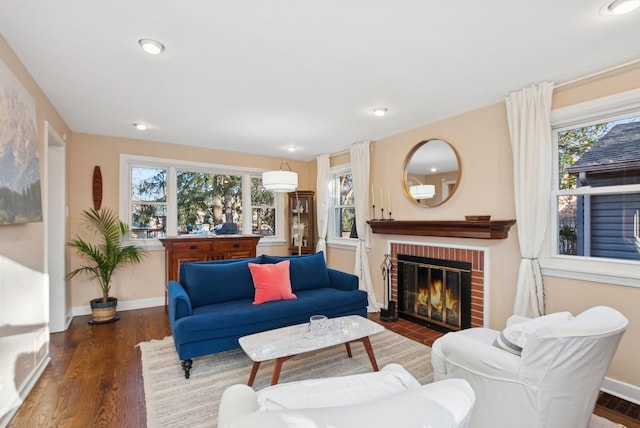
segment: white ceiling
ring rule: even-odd
[[[602,16],[603,0],[438,0],[242,0],[224,1],[202,0],[175,1],[163,0],[0,0],[0,31],[72,130],[76,132],[185,144],[307,160],[319,154],[345,150],[352,142],[377,139],[505,99],[510,92],[544,80],[560,83],[638,59],[640,55],[640,9],[627,16]],[[137,44],[139,38],[153,38],[167,45],[164,54],[155,58],[144,53]],[[372,108],[385,105],[390,111],[383,119],[372,115]],[[148,122],[152,128],[145,132],[134,130],[133,122]],[[285,150],[290,145],[299,148],[293,155]]]

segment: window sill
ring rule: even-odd
[[[257,247],[262,247],[281,246],[286,245],[286,240],[282,239],[276,239],[266,240],[263,238],[258,241]]]
[[[358,240],[354,239],[354,240],[332,241],[327,242],[327,247],[355,251],[358,243]]]
[[[630,262],[610,261],[604,261],[600,259],[575,260],[571,257],[558,257],[545,260],[541,260],[541,267],[543,275],[548,276],[610,284],[640,288],[640,270],[637,263]]]

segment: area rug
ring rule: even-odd
[[[190,379],[185,379],[172,339],[168,337],[162,340],[140,343],[142,361],[144,388],[147,413],[147,426],[151,428],[166,427],[216,427],[218,407],[223,390],[234,383],[247,383],[253,362],[242,350],[234,350],[194,359]],[[280,383],[306,379],[363,373],[372,371],[371,363],[361,343],[351,345],[353,358],[348,358],[344,344],[295,357],[285,362],[279,379]],[[393,332],[387,330],[370,338],[379,368],[393,362],[401,364],[422,383],[432,382],[432,368],[430,362],[430,348]],[[274,362],[264,362],[261,366],[253,386],[257,390],[269,386]]]
[[[190,380],[185,379],[171,336],[161,340],[140,343],[147,416],[147,427],[152,428],[170,427],[211,428],[217,426],[217,412],[222,392],[229,386],[236,383],[246,383],[253,363],[242,350],[234,350],[194,359]],[[281,383],[305,379],[365,373],[372,370],[367,354],[361,344],[353,344],[353,358],[347,357],[344,345],[337,346],[297,356],[285,362],[279,379]],[[390,331],[386,330],[380,334],[370,337],[379,368],[393,362],[401,364],[422,384],[432,382],[433,376],[430,361],[431,348]],[[262,363],[253,386],[258,391],[269,385],[274,362]],[[588,428],[624,428],[624,425],[615,424],[604,418],[593,415]]]

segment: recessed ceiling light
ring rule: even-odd
[[[389,110],[385,107],[378,107],[373,110],[373,112],[376,116],[380,117],[385,116],[388,111]]]
[[[629,13],[637,9],[640,5],[640,0],[615,0],[607,6],[607,11],[611,13],[611,14],[620,15]]]
[[[165,48],[163,44],[157,41],[150,39],[140,39],[138,42],[144,51],[152,55],[158,55],[162,53]]]
[[[287,147],[287,149],[289,152],[293,152],[296,151],[296,147],[294,146],[291,146]]]
[[[149,127],[147,124],[143,123],[134,123],[133,125],[137,130],[144,131],[148,129]]]

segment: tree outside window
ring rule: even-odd
[[[242,226],[242,177],[240,176],[178,170],[177,176],[178,227],[179,231],[202,230],[208,230],[221,223],[237,223],[240,230]]]
[[[150,239],[165,236],[166,232],[167,201],[166,194],[166,182],[167,170],[162,168],[140,167],[131,167],[131,212],[130,223],[131,237],[134,239]]]
[[[251,177],[251,198],[252,220],[252,233],[266,236],[272,236],[276,235],[276,217],[275,198],[273,192],[265,190],[262,184],[262,179],[257,177]]]
[[[334,184],[335,188],[334,195],[334,228],[335,226],[334,236],[338,238],[357,238],[357,233],[355,225],[355,203],[354,199],[352,173],[347,173],[335,174]]]

